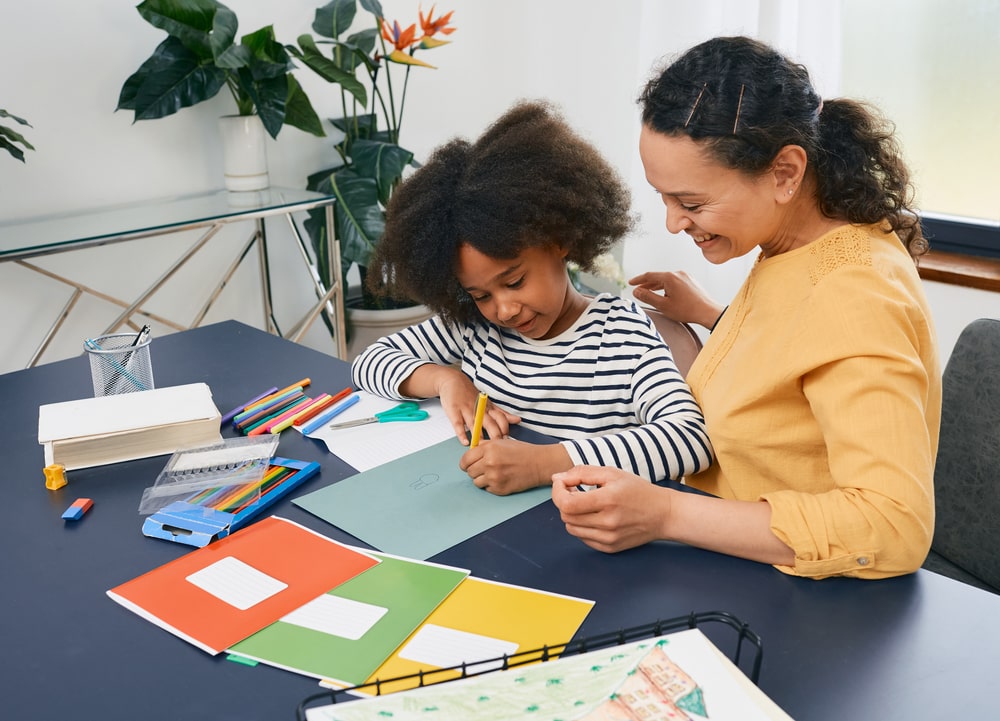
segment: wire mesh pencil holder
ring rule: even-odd
[[[150,352],[150,336],[139,338],[133,333],[103,335],[84,342],[85,350],[89,358],[94,392],[95,397],[154,389]]]

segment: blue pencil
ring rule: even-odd
[[[306,425],[301,428],[302,435],[307,435],[317,429],[342,412],[359,401],[360,397],[356,394],[352,394],[342,402],[324,414],[321,415]]]

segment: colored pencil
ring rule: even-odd
[[[481,439],[483,425],[488,399],[487,393],[480,392],[477,402],[474,424],[472,431],[472,435],[470,443],[471,448],[476,448]]]

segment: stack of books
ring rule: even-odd
[[[176,451],[221,443],[221,415],[213,401],[211,391],[203,382],[144,391],[75,400],[43,405],[39,409],[38,442],[44,447],[45,465],[60,464],[67,470],[101,465],[172,453]]]

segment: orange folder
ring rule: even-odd
[[[198,549],[108,591],[110,597],[130,610],[211,654],[217,654],[314,599],[379,563],[378,559],[283,518],[271,516],[204,547]]]

